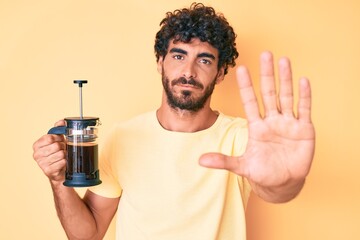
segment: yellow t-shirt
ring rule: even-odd
[[[117,212],[116,233],[117,239],[122,240],[240,240],[246,240],[245,213],[246,204],[250,191],[250,186],[245,179],[225,170],[203,168],[198,163],[199,156],[207,152],[218,152],[229,155],[240,155],[245,151],[247,140],[247,129],[246,120],[239,118],[232,118],[220,113],[216,122],[208,129],[192,133],[174,132],[163,129],[157,120],[156,112],[152,111],[141,115],[129,121],[116,125],[106,142],[100,156],[100,177],[103,183],[89,190],[104,197],[121,197]]]

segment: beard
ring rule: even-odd
[[[209,98],[212,94],[216,84],[216,77],[210,84],[210,85],[205,88],[205,92],[200,96],[196,97],[192,91],[188,90],[181,90],[180,94],[175,94],[172,89],[175,85],[182,84],[187,84],[192,85],[196,88],[200,89],[204,89],[204,85],[193,79],[187,79],[183,77],[170,81],[165,74],[163,69],[162,79],[162,83],[167,97],[167,101],[170,107],[174,109],[187,110],[187,111],[196,112],[203,108],[205,104]]]

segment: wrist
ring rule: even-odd
[[[61,188],[64,187],[63,182],[62,180],[57,180],[49,179],[49,181],[51,185],[52,188],[55,189]]]

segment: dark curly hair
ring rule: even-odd
[[[213,7],[207,7],[200,3],[192,3],[190,8],[177,9],[173,12],[167,12],[165,18],[160,23],[161,29],[157,32],[154,46],[157,62],[161,56],[165,56],[168,50],[169,42],[171,39],[175,42],[181,41],[186,43],[190,42],[193,38],[198,38],[203,42],[207,42],[219,51],[219,61],[218,66],[219,70],[224,65],[224,74],[228,73],[228,66],[234,67],[236,58],[238,57],[235,40],[236,39],[236,35],[233,29],[222,14],[217,14]]]

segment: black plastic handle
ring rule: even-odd
[[[62,135],[66,134],[66,128],[68,127],[64,126],[57,126],[59,127],[54,127],[49,130],[48,133],[49,134],[55,134],[59,135],[63,134]]]

